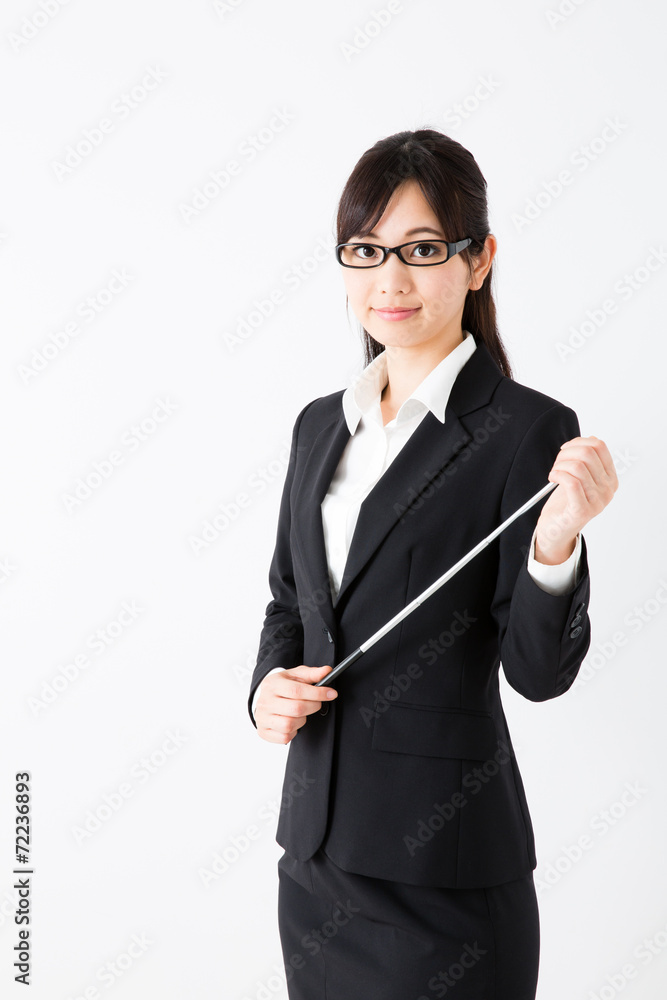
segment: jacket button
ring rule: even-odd
[[[582,602],[577,608],[575,612],[575,616],[580,615],[583,610],[585,607],[585,603]]]
[[[333,639],[330,632],[328,628],[324,627],[323,626],[322,630],[327,636],[329,642],[333,643]]]
[[[323,703],[321,708],[320,710],[320,714],[325,717],[328,713],[329,709],[329,703]]]
[[[576,626],[570,633],[570,637],[572,638],[576,638],[583,630],[581,626]]]
[[[577,626],[580,622],[582,620],[580,615],[576,615],[572,620],[570,624],[571,628]]]

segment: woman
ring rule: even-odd
[[[348,388],[308,402],[296,419],[269,579],[273,600],[268,604],[248,707],[261,738],[290,746],[276,839],[285,850],[279,866],[279,924],[290,1000],[413,1000],[453,995],[458,1000],[529,1000],[535,997],[539,954],[539,919],[533,876],[536,859],[531,821],[499,694],[499,664],[513,688],[535,702],[557,697],[572,685],[590,642],[588,565],[581,528],[609,502],[619,484],[609,452],[601,439],[581,436],[575,412],[557,400],[514,381],[496,325],[491,283],[496,241],[489,231],[485,181],[471,153],[436,130],[425,129],[382,138],[359,159],[343,191],[337,217],[338,253],[349,302],[363,329],[367,366]],[[373,646],[330,687],[314,685],[549,480],[559,485]]]

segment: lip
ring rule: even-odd
[[[396,308],[378,309],[374,309],[374,311],[380,318],[391,321],[403,320],[412,316],[417,312],[420,307],[417,307],[412,309]]]

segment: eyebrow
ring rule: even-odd
[[[406,231],[405,235],[408,236],[420,233],[431,233],[442,238],[441,231],[426,226],[424,227],[419,227]],[[362,235],[374,238],[378,238],[376,232],[368,232]]]

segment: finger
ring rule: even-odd
[[[256,705],[255,716],[258,726],[283,731],[287,725],[294,725],[300,718],[304,723],[308,716],[320,710],[322,703],[321,699],[309,701],[299,699],[295,700],[276,698],[271,698]]]
[[[290,717],[279,715],[274,715],[269,718],[271,725],[263,726],[263,731],[273,734],[272,739],[276,742],[284,743],[286,737],[292,738],[306,723],[308,717],[304,715],[294,719]]]
[[[291,717],[276,715],[271,715],[267,721],[266,729],[277,734],[286,735],[293,735],[307,722],[307,716]]]
[[[609,476],[598,450],[588,442],[578,444],[569,443],[561,448],[555,460],[555,465],[564,460],[570,460],[579,461],[585,463],[594,480],[604,483],[608,481]]]
[[[600,489],[585,461],[577,458],[567,459],[557,459],[549,475],[555,474],[560,485],[574,487],[575,482],[582,494],[582,499],[588,502],[600,493]],[[562,478],[563,473],[566,478]]]
[[[268,713],[269,717],[278,717],[282,716],[294,719],[307,715],[319,710],[324,699],[320,698],[312,700],[302,699],[293,699],[275,698],[273,701],[264,703],[264,711]]]
[[[285,744],[285,738],[281,734],[277,734],[273,731],[263,727],[261,728],[258,727],[258,735],[267,742],[279,744]]]
[[[288,678],[277,673],[270,679],[271,683],[270,691],[277,697],[299,701],[318,702],[335,698],[338,693],[335,688],[326,686],[318,687],[311,682]]]
[[[260,737],[269,742],[276,744],[280,744],[284,745],[290,742],[293,737],[297,733],[282,733],[266,727],[258,730]]]
[[[549,474],[565,489],[567,495],[567,501],[575,517],[584,516],[587,521],[603,510],[614,494],[609,486],[595,484],[582,462],[576,473],[562,466]],[[582,473],[581,468],[587,471]]]
[[[618,480],[616,468],[612,457],[608,447],[605,442],[598,438],[593,437],[592,441],[598,455],[612,484],[615,491],[618,486]]]
[[[593,498],[597,492],[598,497],[604,497],[605,504],[610,500],[617,488],[618,482],[614,469],[611,477],[607,472],[597,451],[591,448],[573,446],[561,451],[555,460],[555,467],[565,469],[580,479],[588,497]],[[582,469],[587,469],[592,481],[591,483]]]
[[[330,665],[319,666],[315,667],[304,665],[303,664],[296,667],[285,670],[281,673],[290,677],[296,677],[310,683],[312,683],[322,678],[333,669]]]
[[[586,445],[592,448],[600,461],[610,481],[617,487],[618,483],[616,469],[610,452],[605,442],[594,436],[578,437],[564,443],[560,449],[567,449],[574,445]]]
[[[611,457],[604,442],[595,439],[601,448],[588,445],[582,446],[573,445],[562,449],[556,459],[555,465],[569,470],[573,475],[578,475],[586,489],[589,498],[594,499],[596,492],[604,507],[609,502],[618,487],[618,478],[612,461],[610,475],[604,462],[610,463]],[[563,465],[569,461],[581,461],[593,478],[593,488],[587,486],[587,477],[578,473],[581,466]]]

